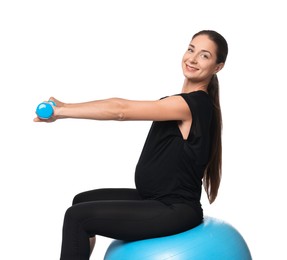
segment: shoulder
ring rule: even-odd
[[[188,93],[183,93],[179,94],[186,102],[190,108],[192,110],[196,110],[207,111],[212,110],[213,104],[212,106],[212,101],[210,97],[207,92],[201,91],[196,91]]]
[[[199,100],[205,102],[211,102],[210,96],[206,92],[199,90],[201,91],[197,91],[186,93],[182,93],[178,95],[182,96],[184,99]]]

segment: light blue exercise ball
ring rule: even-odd
[[[115,240],[109,246],[105,254],[104,260],[252,260],[250,251],[242,235],[231,225],[221,220],[210,217],[205,217],[203,223],[193,229],[174,235],[163,237],[142,240],[130,242]]]

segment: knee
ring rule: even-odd
[[[64,217],[64,222],[67,223],[77,223],[81,222],[84,216],[85,211],[81,210],[81,207],[78,207],[78,205],[74,205],[70,207],[66,210]]]
[[[75,220],[76,216],[76,212],[75,211],[74,206],[72,206],[68,208],[65,213],[64,218],[64,222],[67,223],[68,223]]]
[[[76,194],[78,195],[74,196],[72,203],[72,205],[78,204],[84,202],[85,201],[84,198],[83,193],[79,193],[81,194]]]

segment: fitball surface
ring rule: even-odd
[[[221,220],[210,217],[205,217],[204,222],[198,226],[185,232],[170,236],[129,242],[114,240],[107,249],[104,260],[250,260],[252,259],[250,251],[242,235],[231,225]]]
[[[48,101],[50,102],[43,102],[38,105],[36,109],[36,113],[39,118],[44,119],[49,119],[53,114],[53,107],[55,103],[52,101]]]

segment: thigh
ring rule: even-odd
[[[183,204],[179,204],[168,206],[159,201],[153,200],[102,200],[98,201],[77,204],[71,207],[66,213],[90,236],[96,235],[100,235],[116,239],[127,240],[136,240],[170,235],[185,231],[199,224],[202,220],[195,210],[190,206]]]
[[[140,200],[141,198],[136,189],[126,188],[108,188],[106,189],[97,189],[84,192],[78,194],[74,197],[73,201],[73,205],[76,204],[86,202],[96,201],[103,200]]]

